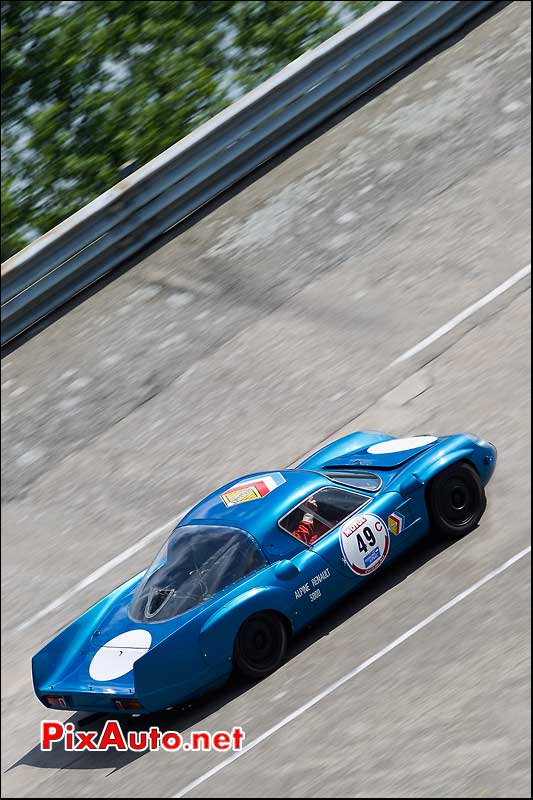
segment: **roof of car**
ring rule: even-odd
[[[331,481],[323,474],[305,470],[281,470],[283,471],[254,473],[232,481],[218,489],[194,506],[180,522],[179,526],[191,524],[221,524],[240,528],[252,534],[269,557],[290,557],[302,549],[303,545],[276,525],[277,521],[307,496],[321,487],[331,485]]]

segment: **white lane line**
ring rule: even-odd
[[[403,353],[390,364],[389,368],[394,366],[409,359],[423,350],[440,338],[448,333],[469,317],[498,297],[528,275],[531,271],[531,264],[528,265],[515,273],[502,283],[483,297],[462,311],[427,337],[414,346]]]
[[[394,649],[448,611],[488,582],[499,575],[532,551],[530,545],[496,568],[465,590],[461,592],[413,627],[409,629],[385,647],[339,679],[249,743],[240,750],[187,785],[172,797],[181,798],[215,775],[303,714],[318,703]]]
[[[86,588],[115,567],[122,563],[142,549],[172,526],[176,525],[180,518],[184,516],[191,509],[187,509],[182,514],[149,533],[134,544],[101,566],[46,606],[20,624],[15,629],[17,632],[26,629],[45,616],[59,608],[72,598],[76,593]]]

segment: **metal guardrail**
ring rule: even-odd
[[[317,48],[305,54],[76,213],[2,264],[1,340],[3,345],[56,309],[173,226],[207,203],[288,145],[452,33],[495,1],[415,2],[384,2]]]

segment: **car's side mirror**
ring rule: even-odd
[[[282,560],[276,564],[274,572],[277,577],[283,580],[287,580],[292,578],[299,574],[299,569],[291,561],[287,560]]]

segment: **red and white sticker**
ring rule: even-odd
[[[359,575],[367,575],[380,567],[388,554],[390,543],[390,538],[387,526],[381,518],[372,514],[361,514],[351,518],[341,527],[339,534],[339,539],[342,552],[347,563],[351,570]]]

